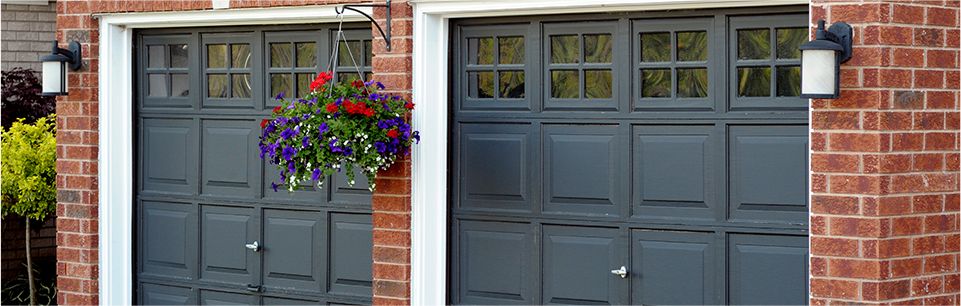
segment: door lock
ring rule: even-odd
[[[245,247],[255,252],[258,252],[261,248],[258,241],[255,241],[252,243],[245,244]]]
[[[620,268],[615,270],[611,270],[611,273],[619,276],[622,278],[626,278],[628,274],[628,271],[626,267],[625,266],[621,266]]]

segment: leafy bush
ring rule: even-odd
[[[55,211],[56,203],[55,170],[56,154],[56,148],[54,116],[38,118],[34,124],[25,124],[23,118],[13,123],[9,130],[2,130],[2,154],[0,154],[0,175],[3,179],[0,183],[0,194],[2,194],[2,204],[0,214],[5,217],[11,213],[35,220],[43,220]]]
[[[0,119],[4,128],[9,128],[18,118],[23,118],[26,123],[32,123],[39,118],[45,117],[55,112],[56,100],[53,96],[41,96],[42,86],[35,71],[18,67],[11,70],[2,72],[2,111],[0,111]]]
[[[55,262],[41,262],[34,265],[33,273],[36,279],[36,291],[37,305],[57,305],[56,293],[57,295],[56,279]],[[20,273],[13,279],[4,282],[2,288],[2,293],[0,302],[4,305],[29,305],[29,279],[27,273]],[[40,267],[46,267],[45,269]]]

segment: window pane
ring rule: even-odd
[[[641,93],[641,97],[647,98],[670,97],[672,90],[672,75],[670,69],[646,69],[641,71],[642,82]]]
[[[149,82],[148,89],[148,96],[155,97],[167,97],[166,78],[166,74],[149,74],[148,77]]]
[[[231,44],[231,52],[232,62],[231,67],[236,68],[246,68],[250,66],[251,56],[250,48],[248,44]]]
[[[250,74],[232,74],[232,98],[249,98],[251,93]]]
[[[602,99],[611,98],[613,93],[612,72],[609,70],[585,70],[584,73],[585,78],[584,87],[585,98],[590,99]]]
[[[291,58],[292,54],[292,47],[290,43],[270,43],[270,67],[292,67],[292,62]]]
[[[364,55],[365,61],[363,65],[366,66],[371,66],[372,64],[372,41],[368,40],[364,40]]]
[[[207,45],[207,68],[227,68],[227,63],[226,59],[227,55],[227,50],[226,45],[222,44]]]
[[[670,33],[644,33],[640,35],[641,49],[641,62],[667,62],[671,61],[671,50]]]
[[[610,34],[591,34],[589,35],[584,35],[584,46],[585,62],[590,63],[612,63],[612,47],[613,43]]]
[[[176,96],[185,97],[189,95],[189,79],[187,74],[171,74],[171,96]]]
[[[523,37],[499,37],[498,40],[499,57],[498,64],[524,64],[525,49]]]
[[[469,64],[486,65],[491,65],[494,61],[494,54],[493,49],[494,47],[493,38],[486,37],[484,38],[472,38],[468,39],[468,48]]]
[[[348,41],[346,42],[342,41],[339,43],[338,58],[338,66],[347,66],[351,67],[364,65],[359,61],[362,61],[361,41]],[[357,65],[354,64],[357,62]]]
[[[677,97],[686,98],[695,98],[706,97],[708,92],[708,74],[706,68],[693,68],[689,69],[677,69],[678,78],[677,83],[678,88]]]
[[[291,97],[295,94],[291,91],[292,75],[285,73],[276,73],[274,74],[270,74],[270,79],[271,83],[270,87],[271,97],[276,97],[278,94],[283,93],[288,97]]]
[[[494,94],[494,73],[489,71],[482,71],[478,72],[468,72],[468,96],[471,98],[493,98]]]
[[[708,52],[708,41],[706,32],[702,31],[696,32],[677,32],[677,55],[678,61],[706,61]]]
[[[148,68],[164,68],[164,45],[149,45],[148,48]]]
[[[777,30],[776,34],[777,44],[777,58],[782,59],[796,59],[800,58],[800,51],[799,49],[800,45],[807,41],[808,35],[808,30],[805,28],[782,28]]]
[[[361,78],[359,74],[355,72],[338,72],[337,75],[337,82],[342,83],[350,83],[356,80],[360,80]]]
[[[183,44],[174,44],[168,46],[170,54],[170,67],[175,68],[186,68],[188,64],[188,50],[187,45]]]
[[[770,89],[771,67],[743,67],[738,69],[738,96],[747,97],[763,97],[770,96]]]
[[[551,98],[568,99],[575,99],[580,98],[579,85],[579,74],[577,70],[551,70]]]
[[[297,67],[313,67],[317,65],[316,56],[316,43],[297,43],[296,45]]]
[[[297,85],[297,94],[296,92],[297,97],[301,98],[305,96],[309,93],[309,86],[315,77],[314,73],[296,73]]]
[[[744,60],[755,59],[770,59],[770,33],[769,29],[754,29],[752,30],[737,30],[738,55],[738,59]]]
[[[524,71],[503,71],[499,73],[499,89],[500,93],[499,97],[504,98],[524,98],[525,94],[525,86]]]
[[[207,96],[213,98],[227,98],[227,74],[207,74]]]
[[[550,36],[551,46],[551,63],[578,63],[580,55],[579,51],[580,47],[577,35],[557,35],[555,36]]]
[[[784,66],[780,67],[777,67],[777,96],[800,96],[800,87],[801,79],[799,66]]]

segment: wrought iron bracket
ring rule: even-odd
[[[391,50],[391,9],[391,0],[386,0],[385,4],[352,4],[339,6],[334,8],[336,13],[340,15],[349,10],[353,11],[362,15],[369,19],[373,25],[377,28],[385,42],[387,52]],[[375,21],[373,17],[355,8],[356,7],[383,7],[386,11],[386,34],[382,27]]]

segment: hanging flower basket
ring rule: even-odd
[[[377,171],[387,169],[401,157],[407,155],[412,144],[420,139],[418,132],[412,130],[409,120],[414,104],[398,96],[389,96],[378,92],[386,88],[382,83],[373,81],[365,82],[358,80],[351,83],[330,84],[332,73],[322,71],[310,85],[310,93],[300,99],[284,99],[283,92],[275,98],[282,104],[273,110],[272,118],[261,121],[260,157],[277,166],[280,171],[279,182],[273,182],[272,186],[275,191],[281,186],[293,192],[295,187],[307,181],[322,185],[324,177],[338,171],[345,171],[351,186],[354,182],[354,169],[359,168],[369,180],[371,192],[376,188],[374,177]]]

